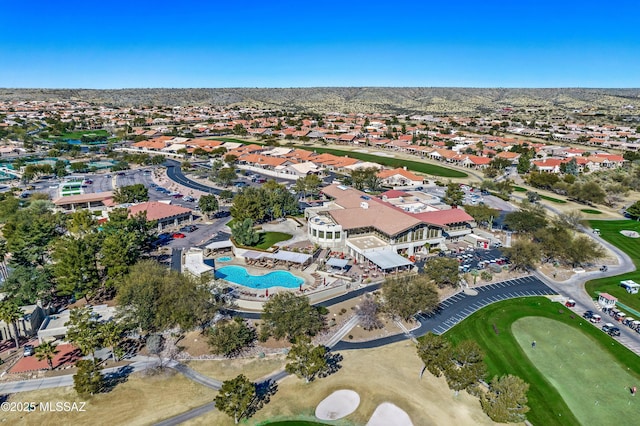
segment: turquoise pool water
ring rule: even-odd
[[[250,275],[244,267],[231,265],[222,267],[216,270],[215,275],[216,278],[223,279],[236,284],[255,289],[264,289],[278,286],[288,288],[297,288],[304,283],[303,279],[294,275],[287,271],[274,271],[264,275]]]
[[[232,258],[229,256],[224,256],[216,259],[217,261],[222,262],[227,262],[231,261]]]

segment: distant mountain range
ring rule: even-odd
[[[168,105],[210,105],[302,110],[320,112],[346,112],[410,114],[480,114],[502,108],[522,109],[527,108],[542,109],[623,112],[640,114],[640,89],[598,89],[576,88],[523,89],[485,88],[411,88],[357,87],[349,88],[322,88],[239,88],[217,89],[131,89],[109,90],[69,89],[0,89],[0,101],[14,100],[63,101],[84,101],[102,105],[123,106]]]

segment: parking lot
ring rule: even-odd
[[[421,316],[423,325],[436,334],[442,334],[475,312],[490,304],[500,301],[519,297],[552,295],[556,293],[537,278],[532,275],[475,288],[478,293],[475,297],[464,293],[459,293],[441,302],[438,308],[434,313]]]

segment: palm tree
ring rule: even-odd
[[[17,322],[19,319],[23,318],[24,314],[22,310],[15,302],[11,301],[3,301],[0,307],[0,320],[4,321],[8,325],[13,323],[14,332],[14,336],[16,347],[17,349],[19,346],[19,332]]]
[[[50,342],[44,342],[35,348],[35,354],[36,358],[40,361],[46,359],[50,369],[53,370],[53,360],[56,354],[59,352],[54,345]]]

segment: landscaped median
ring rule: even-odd
[[[585,285],[586,290],[593,298],[597,298],[598,291],[608,293],[616,297],[622,303],[637,311],[640,311],[640,294],[629,294],[625,289],[620,286],[620,282],[624,280],[632,280],[640,284],[640,249],[640,238],[633,238],[622,234],[621,231],[627,230],[640,233],[640,222],[629,220],[619,220],[611,221],[593,220],[588,222],[592,229],[599,229],[601,238],[614,245],[626,253],[631,259],[636,267],[636,271],[617,276],[609,277],[588,281]]]
[[[607,424],[595,419],[585,422],[584,415],[578,412],[594,413],[594,405],[599,401],[595,412],[603,415],[598,418],[614,419],[616,415],[624,413],[626,418],[634,418],[640,414],[640,401],[628,400],[628,387],[640,383],[640,364],[636,355],[617,341],[562,305],[541,297],[516,299],[495,303],[472,315],[444,335],[453,342],[472,340],[478,343],[484,351],[490,379],[495,375],[514,374],[530,384],[528,395],[528,404],[531,409],[526,418],[535,425]],[[538,349],[551,355],[543,357],[531,352]],[[575,373],[574,368],[588,369],[588,372]],[[580,389],[580,395],[569,394],[576,388]],[[535,349],[530,346],[534,338],[537,342]],[[614,397],[601,396],[603,390]],[[616,370],[614,375],[608,376],[609,369]],[[591,386],[595,379],[600,386]],[[544,365],[540,363],[551,363],[559,365]],[[626,375],[620,377],[621,368]]]

